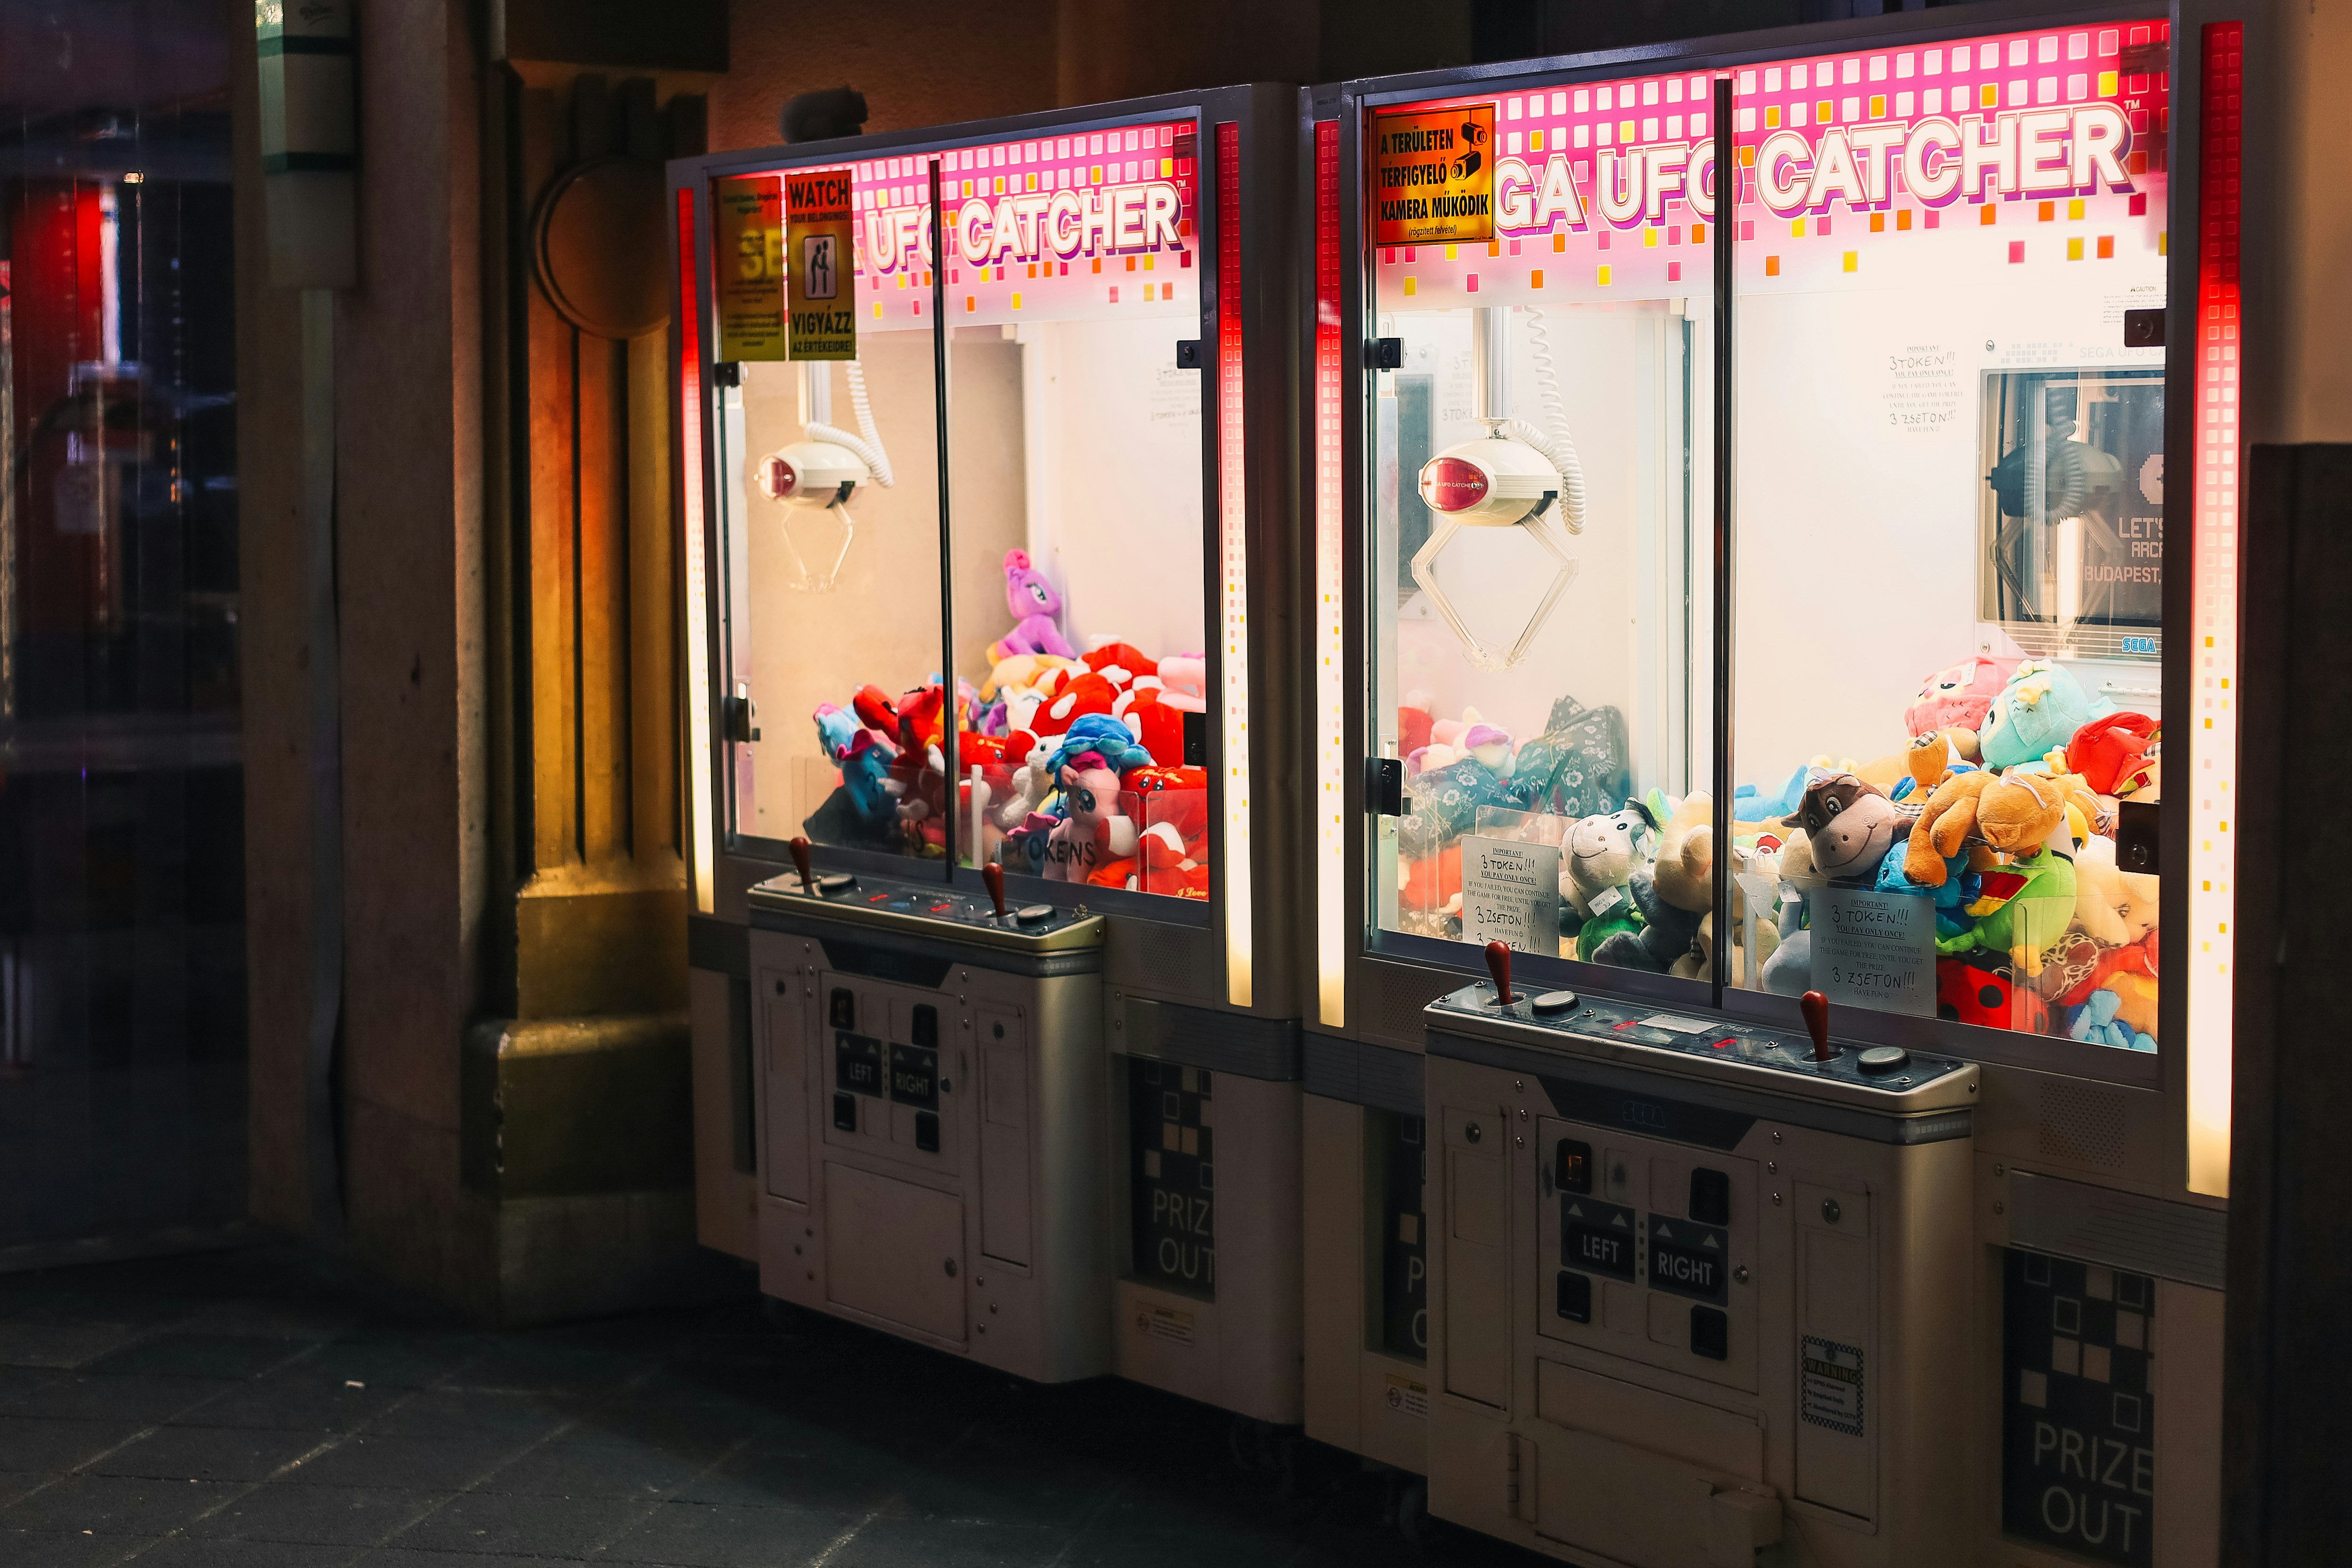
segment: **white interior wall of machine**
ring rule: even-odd
[[[1908,289],[1742,295],[1738,303],[1736,719],[1733,740],[1736,778],[1769,792],[1814,757],[1868,762],[1907,742],[1903,717],[1927,675],[1980,653],[2013,659],[2030,652],[1979,614],[1984,548],[1979,519],[1997,452],[1985,450],[1981,406],[1989,374],[2160,366],[2163,351],[2124,349],[2122,310],[2162,302],[2162,257],[2150,255],[2123,271],[2113,262],[2074,285],[1938,289],[1931,310]],[[2156,660],[2059,655],[2083,689],[2129,710],[2159,713]],[[2129,482],[2161,486],[2161,468]]]
[[[1378,610],[1393,616],[1393,665],[1381,672],[1388,709],[1425,697],[1433,719],[1462,721],[1467,709],[1521,741],[1541,734],[1559,700],[1618,707],[1627,717],[1636,788],[1682,793],[1705,780],[1685,776],[1694,755],[1704,762],[1705,701],[1691,702],[1691,664],[1706,659],[1706,643],[1690,641],[1706,591],[1706,538],[1692,534],[1691,480],[1684,447],[1693,388],[1691,355],[1705,343],[1705,326],[1685,317],[1683,300],[1649,300],[1608,306],[1511,307],[1511,416],[1549,432],[1532,329],[1538,310],[1568,432],[1583,471],[1587,527],[1564,542],[1578,568],[1520,661],[1506,670],[1478,668],[1427,596],[1409,584],[1411,549],[1400,538],[1399,506],[1412,506],[1420,461],[1488,432],[1473,415],[1471,310],[1384,313],[1381,332],[1402,338],[1402,368],[1381,377],[1383,398],[1396,399],[1399,380],[1426,379],[1427,432],[1398,433],[1398,408],[1382,414],[1382,440],[1412,439],[1415,449],[1383,454],[1378,575],[1400,587]],[[1434,561],[1433,573],[1475,637],[1487,646],[1507,646],[1538,608],[1556,566],[1523,527],[1463,528]],[[1561,538],[1556,508],[1542,525]],[[1391,492],[1384,471],[1399,454]]]
[[[1010,329],[1020,346],[1027,484],[1026,549],[1063,595],[1063,633],[1080,652],[1107,642],[1129,643],[1151,658],[1202,654],[1207,630],[1202,557],[1202,375],[1176,364],[1176,342],[1196,331],[1193,316],[1155,311],[1110,320],[1033,321]]]

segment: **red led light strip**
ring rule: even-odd
[[[2187,884],[2191,949],[2188,967],[2188,1187],[2215,1196],[2227,1193],[2231,1089],[2234,841],[2230,833],[2237,764],[2235,700],[2238,652],[2239,405],[2242,382],[2240,270],[2243,23],[2228,21],[2205,25],[2200,35],[2201,65],[2198,298],[2192,341],[2197,441],[2191,458],[2193,521],[2190,720],[2190,853]]]
[[[1240,227],[1241,163],[1238,124],[1225,121],[1215,126],[1217,247],[1216,343],[1219,544],[1223,641],[1222,678],[1223,797],[1223,846],[1218,885],[1223,890],[1229,1003],[1249,1006],[1253,994],[1252,965],[1249,661],[1243,353],[1243,263]]]
[[[1345,392],[1343,383],[1339,125],[1328,120],[1314,128],[1315,212],[1315,695],[1319,729],[1315,801],[1317,819],[1316,929],[1318,1018],[1327,1027],[1345,1024],[1345,725],[1343,509]]]
[[[680,351],[679,412],[682,455],[682,521],[688,683],[688,776],[686,782],[688,846],[696,908],[709,913],[713,908],[713,842],[710,826],[709,725],[707,583],[704,532],[702,433],[699,422],[703,401],[698,301],[698,250],[695,228],[693,191],[677,194]]]

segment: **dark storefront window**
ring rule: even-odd
[[[245,1214],[246,984],[237,652],[237,551],[228,14],[217,5],[82,0],[67,6],[0,5],[0,1269],[41,1261],[69,1242],[145,1247],[216,1231]]]

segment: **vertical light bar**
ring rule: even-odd
[[[2188,1188],[2201,1194],[2227,1196],[2231,1110],[2234,839],[2231,834],[2238,750],[2234,700],[2238,659],[2240,313],[2239,249],[2243,24],[2232,20],[2205,25],[2201,36],[2199,286],[2194,340],[2198,446],[2193,453],[2192,700],[2189,705],[2189,844],[2188,890],[2190,943],[2187,974]]]
[[[1316,444],[1315,556],[1315,698],[1318,741],[1316,787],[1316,942],[1319,1022],[1331,1028],[1344,1027],[1346,942],[1345,743],[1343,500],[1345,398],[1342,363],[1339,124],[1335,120],[1315,125],[1315,345],[1314,352]]]
[[[1214,127],[1217,170],[1217,406],[1219,539],[1223,634],[1222,671],[1223,791],[1223,859],[1216,882],[1223,891],[1229,1003],[1248,1007],[1253,998],[1249,690],[1249,648],[1247,621],[1247,504],[1244,460],[1240,171],[1237,123],[1225,121]]]
[[[682,464],[688,779],[684,790],[695,908],[704,914],[714,912],[714,849],[710,809],[711,771],[701,421],[703,395],[700,369],[697,279],[698,271],[692,190],[678,192],[679,319],[681,327],[680,406]]]

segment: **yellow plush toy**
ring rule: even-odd
[[[998,661],[979,689],[978,697],[982,703],[994,701],[1000,688],[1040,688],[1045,672],[1055,669],[1085,670],[1088,668],[1083,660],[1044,654],[1015,654]]]

